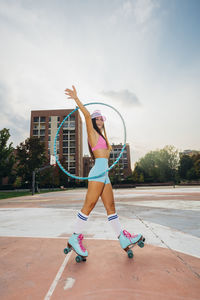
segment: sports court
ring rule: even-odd
[[[120,246],[108,223],[104,207],[100,198],[89,218],[86,229],[83,233],[85,238],[83,243],[89,253],[87,261],[79,263],[75,261],[76,254],[72,251],[66,256],[63,251],[68,237],[72,234],[73,226],[77,212],[81,208],[87,189],[78,189],[0,200],[0,290],[1,300],[47,299],[56,300],[64,299],[77,300],[119,300],[146,299],[195,300],[199,299],[200,287],[200,187],[164,187],[155,188],[114,189],[116,208],[122,227],[132,233],[141,233],[146,237],[145,248],[133,247],[134,258],[130,260]]]

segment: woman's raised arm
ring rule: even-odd
[[[69,95],[68,99],[73,99],[77,102],[76,103],[80,109],[83,114],[85,118],[87,130],[88,136],[89,138],[92,135],[94,135],[94,130],[90,114],[89,112],[83,104],[82,104],[77,95],[77,90],[76,92],[75,86],[72,85],[73,90],[67,89],[65,89],[65,93],[68,97]]]
[[[73,90],[67,89],[65,89],[65,93],[68,97],[69,95],[68,99],[74,99],[76,102],[78,106],[82,112],[85,118],[91,115],[90,114],[89,112],[81,102],[78,97],[77,94],[77,90],[76,92],[75,86],[72,85]]]

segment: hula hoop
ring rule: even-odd
[[[121,158],[122,154],[125,149],[126,145],[126,128],[124,120],[120,113],[112,106],[104,103],[98,102],[93,102],[91,103],[84,104],[84,106],[93,105],[97,104],[104,105],[111,108],[117,112],[117,113],[120,117],[122,121],[124,130],[124,144],[120,153],[116,160],[107,170],[100,174],[95,176],[89,177],[81,177],[70,174],[62,165],[59,160],[56,151],[56,143],[59,132],[64,123],[69,117],[71,115],[80,108],[78,107],[66,116],[60,125],[57,131],[54,141],[54,153],[56,160],[57,163],[61,170],[67,175],[73,178],[83,180],[92,179],[97,178],[104,175],[104,174],[112,169],[119,160]]]

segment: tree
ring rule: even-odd
[[[9,129],[5,128],[0,131],[0,186],[2,183],[2,179],[7,176],[9,177],[13,175],[12,173],[14,164],[15,162],[14,153],[13,155],[14,147],[13,149],[12,144],[11,142],[8,146],[7,144],[10,137]]]
[[[181,178],[181,179],[192,180],[196,180],[200,179],[200,154],[194,154],[193,156],[185,155],[181,155],[179,169],[179,174]]]
[[[47,159],[45,153],[45,147],[44,142],[41,142],[39,138],[35,137],[30,137],[23,142],[18,146],[17,147],[17,158],[18,162],[17,169],[17,174],[22,178],[22,182],[24,185],[27,181],[30,187],[32,180],[32,173],[35,169],[40,168],[46,164],[47,163]]]
[[[193,162],[192,158],[188,155],[181,155],[180,160],[179,167],[178,172],[179,170],[179,174],[181,178],[182,179],[186,179],[188,178],[187,173],[193,166]]]
[[[198,157],[195,159],[194,166],[196,175],[199,180],[200,178],[200,157]]]
[[[110,182],[111,180],[112,184],[117,184],[121,182],[124,177],[123,172],[120,167],[119,163],[117,163],[113,169],[112,168],[109,174]]]
[[[139,182],[162,182],[175,181],[177,177],[177,173],[179,161],[179,157],[178,152],[173,146],[165,146],[162,150],[151,151],[148,153],[136,163],[135,168],[133,172],[133,177],[134,181]]]

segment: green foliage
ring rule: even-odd
[[[8,146],[7,144],[10,137],[9,129],[8,129],[5,128],[0,131],[0,184],[1,186],[3,177],[10,176],[14,175],[12,173],[12,172],[15,161],[14,154],[13,155],[14,147],[13,149],[12,144],[11,142]]]
[[[22,183],[22,181],[21,177],[17,176],[13,185],[15,188],[20,188]]]
[[[180,160],[179,170],[180,178],[184,180],[196,180],[200,179],[200,154],[196,154],[192,156],[186,155],[181,155]]]
[[[40,168],[45,165],[46,162],[47,164],[47,159],[45,153],[45,146],[43,142],[41,142],[39,138],[35,137],[30,137],[23,142],[18,146],[17,147],[17,158],[18,162],[17,169],[17,173],[22,179],[22,183],[23,183],[27,182],[30,186],[32,179],[32,173],[35,169]]]
[[[109,173],[109,177],[112,184],[117,184],[121,182],[124,178],[123,169],[122,171],[118,162],[112,170],[111,168],[111,171]]]
[[[177,178],[177,173],[179,161],[179,157],[178,152],[173,146],[165,146],[162,150],[151,151],[148,153],[136,163],[135,168],[133,174],[133,180],[138,183],[147,182],[151,183],[152,182],[162,182],[175,181]]]

